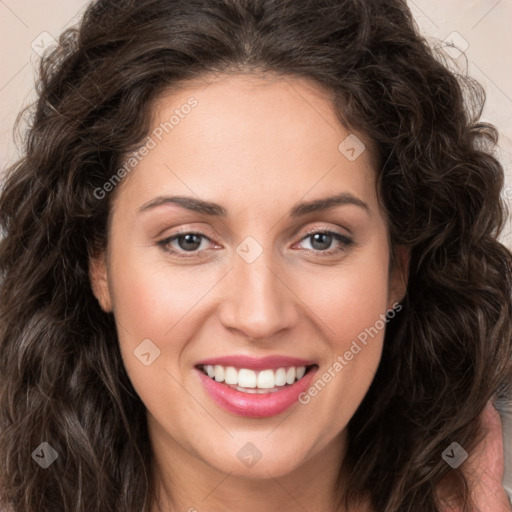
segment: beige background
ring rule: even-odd
[[[410,7],[423,33],[432,44],[440,45],[443,40],[451,41],[462,50],[464,54],[452,49],[444,50],[451,53],[460,69],[467,69],[470,75],[479,80],[487,89],[488,99],[482,118],[496,125],[502,134],[498,156],[506,169],[507,185],[503,193],[512,209],[512,64],[510,56],[512,45],[512,0],[409,0]],[[4,168],[16,158],[17,153],[12,133],[13,124],[19,110],[33,99],[34,70],[38,63],[40,51],[61,33],[63,29],[76,23],[87,2],[80,0],[0,0],[0,32],[2,36],[0,53],[0,170]],[[509,221],[503,241],[512,249],[512,225]]]

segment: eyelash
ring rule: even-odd
[[[309,252],[321,257],[326,257],[334,255],[336,253],[345,251],[354,244],[354,241],[348,237],[332,230],[315,229],[308,232],[306,232],[299,242],[301,242],[317,234],[331,235],[336,240],[342,244],[341,247],[333,249],[323,250],[305,249]],[[198,254],[198,250],[190,251],[181,250],[177,251],[169,248],[171,243],[176,240],[187,235],[195,235],[211,242],[212,240],[203,233],[194,231],[181,231],[183,232],[178,232],[169,237],[157,242],[158,247],[159,246],[166,252],[181,258],[190,258],[195,256]]]

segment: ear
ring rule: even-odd
[[[408,281],[410,257],[410,249],[404,246],[395,246],[394,250],[396,255],[394,268],[392,268],[390,273],[388,301],[389,301],[388,307],[391,308],[394,303],[402,301],[406,294]]]
[[[108,272],[105,251],[100,254],[89,258],[89,276],[93,293],[99,303],[101,308],[107,313],[112,311],[112,300],[108,280]]]

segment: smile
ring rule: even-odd
[[[292,366],[287,368],[283,367],[276,369],[267,369],[260,371],[256,371],[245,368],[238,369],[232,366],[212,365],[204,365],[200,367],[203,372],[217,382],[224,383],[232,388],[244,393],[266,393],[279,391],[279,388],[291,385],[303,378],[306,373],[307,367],[303,366],[296,367]]]
[[[318,369],[318,365],[308,361],[291,358],[276,357],[259,359],[240,357],[226,357],[197,363],[194,368],[206,393],[216,405],[228,412],[240,416],[251,418],[262,418],[275,416],[284,412],[297,403],[299,395],[309,387]]]

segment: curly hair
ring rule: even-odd
[[[498,240],[508,212],[500,195],[504,182],[503,169],[491,151],[497,140],[496,128],[479,120],[486,94],[476,81],[452,71],[420,35],[404,0],[100,0],[89,5],[78,27],[64,31],[57,46],[41,60],[37,100],[31,115],[22,158],[6,171],[0,206],[0,415],[0,504],[16,512],[139,512],[147,505],[152,489],[152,459],[144,406],[134,390],[122,362],[113,315],[101,310],[92,292],[89,277],[89,259],[106,247],[112,192],[100,200],[94,192],[110,179],[127,153],[138,147],[150,131],[150,104],[163,92],[212,73],[273,73],[312,80],[327,92],[341,124],[366,135],[375,144],[378,197],[388,218],[391,246],[405,245],[411,251],[408,284],[402,311],[387,325],[381,362],[370,389],[348,425],[348,451],[340,465],[339,503],[348,506],[367,494],[378,512],[441,511],[439,487],[445,481],[466,512],[472,510],[468,475],[450,469],[440,455],[454,439],[470,452],[483,436],[479,417],[489,399],[512,392],[512,254]],[[29,454],[45,440],[58,452],[58,461],[42,471]],[[349,477],[341,493],[341,474]]]

